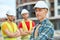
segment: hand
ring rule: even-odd
[[[30,34],[32,32],[30,31],[26,31],[24,32]]]
[[[21,35],[19,30],[17,30],[15,36],[15,37],[19,37]]]
[[[31,31],[26,32],[29,34],[31,34]]]
[[[33,32],[29,31],[25,31],[26,33],[31,34]]]
[[[18,30],[17,29],[17,34],[21,35],[20,34],[20,31]]]
[[[23,31],[26,33],[28,33],[28,31]]]

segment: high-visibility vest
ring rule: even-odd
[[[12,22],[13,26],[13,28],[11,26],[8,22],[3,22],[5,23],[2,23],[1,27],[3,24],[6,24],[9,31],[13,33],[17,31],[17,29],[18,29],[16,24]],[[4,38],[4,40],[16,40],[16,38],[9,38],[8,35],[3,33],[3,32],[2,30],[2,35]],[[14,30],[12,29],[14,28]]]
[[[25,21],[23,19],[22,23],[22,27],[23,31],[28,31]],[[21,40],[29,40],[30,36],[30,34],[26,35],[28,36],[21,36]],[[28,30],[32,31],[33,27],[32,26],[32,21],[29,21],[30,25],[30,29]]]

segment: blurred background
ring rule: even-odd
[[[1,5],[0,5],[0,8],[2,8],[0,11],[0,25],[3,21],[5,21],[6,16],[4,16],[6,14],[6,12],[9,9],[5,7],[9,6],[14,9],[13,10],[15,10],[16,13],[15,13],[16,14],[16,23],[17,23],[22,20],[22,18],[20,14],[23,8],[24,9],[24,8],[27,9],[30,13],[29,12],[30,16],[28,17],[37,23],[38,22],[35,16],[35,13],[33,8],[36,2],[40,0],[2,0],[2,1],[0,1],[0,3]],[[54,40],[60,40],[60,0],[43,0],[43,1],[46,1],[48,6],[49,6],[49,10],[47,16],[49,19],[54,24],[54,28],[55,30],[54,31],[56,32],[54,33]],[[0,34],[0,38],[2,38],[2,35]],[[4,12],[5,14],[3,15]],[[2,9],[4,9],[2,10]],[[3,11],[3,10],[5,10]],[[0,28],[1,29],[1,27]],[[2,11],[1,10],[2,10]],[[1,39],[0,40],[1,40]]]

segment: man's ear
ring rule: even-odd
[[[49,10],[45,9],[47,15],[48,12],[48,11]]]

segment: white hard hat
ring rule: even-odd
[[[47,8],[48,10],[48,6],[46,2],[44,1],[38,1],[34,7],[34,9],[37,8]]]
[[[10,15],[15,16],[15,15],[14,11],[10,10],[8,11],[7,11],[6,15]]]
[[[23,9],[21,13],[21,15],[27,13],[29,13],[28,10],[24,9]]]

